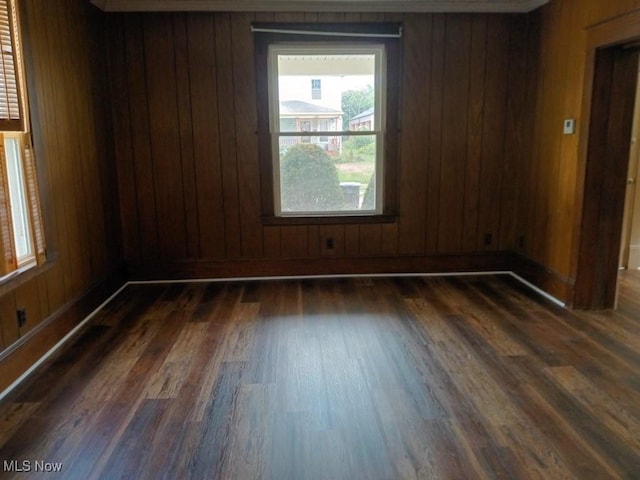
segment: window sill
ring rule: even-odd
[[[392,214],[378,214],[374,215],[357,215],[323,216],[262,216],[262,225],[284,226],[291,225],[321,225],[344,224],[368,224],[391,223],[396,222],[396,215]]]
[[[37,266],[37,263],[34,259],[6,275],[0,277],[0,286],[1,286],[13,279],[28,271]]]
[[[0,278],[0,296],[2,296],[46,271],[54,264],[54,258],[48,258],[46,262],[39,267],[35,261],[21,267],[5,276]]]

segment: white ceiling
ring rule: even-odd
[[[516,12],[521,13],[528,12],[548,2],[550,0],[90,0],[93,4],[105,11],[277,11],[350,12],[487,12],[491,13],[508,12]]]

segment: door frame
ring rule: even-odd
[[[619,267],[629,269],[631,261],[635,256],[632,252],[632,246],[631,242],[635,239],[637,241],[638,236],[634,236],[635,231],[640,232],[640,191],[637,180],[640,167],[640,70],[636,90],[636,95],[634,111],[634,116],[632,129],[628,171],[623,223]]]
[[[634,102],[638,71],[638,55],[626,46],[640,42],[640,10],[632,13],[592,27],[587,30],[587,53],[582,107],[584,123],[583,131],[579,140],[577,197],[576,204],[582,207],[576,218],[572,266],[575,282],[571,307],[583,309],[614,308],[616,300],[619,252],[621,240],[625,185],[628,165]]]

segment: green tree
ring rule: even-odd
[[[349,122],[352,118],[370,108],[374,107],[375,97],[375,92],[373,86],[369,85],[359,90],[350,90],[343,92],[341,102],[342,110],[344,114],[343,119],[343,130],[348,130]]]
[[[281,200],[282,210],[291,212],[302,211],[308,212],[341,210],[344,205],[344,198],[340,184],[336,167],[330,157],[318,145],[301,143],[291,146],[283,156],[280,168]]]

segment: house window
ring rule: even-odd
[[[302,132],[311,132],[311,121],[307,120],[304,120],[300,121],[300,127],[299,131]],[[309,136],[304,136],[300,137],[302,143],[311,143],[311,137]],[[287,148],[287,146],[283,144],[283,148]]]
[[[16,6],[14,0],[0,0],[0,202],[0,279],[22,268],[43,262],[45,258],[44,236],[42,229],[38,187],[33,150],[31,146],[26,111],[27,99],[24,81]]]
[[[321,79],[312,79],[311,82],[311,98],[314,100],[320,100],[322,96],[321,93]]]
[[[263,219],[268,223],[300,223],[301,219],[310,223],[341,223],[345,221],[392,221],[395,213],[396,173],[399,34],[397,25],[330,25],[325,32],[320,32],[322,25],[303,25],[287,30],[255,25],[258,76],[259,122]],[[371,129],[350,129],[350,119],[366,110],[371,110]],[[383,34],[395,28],[395,34]]]

